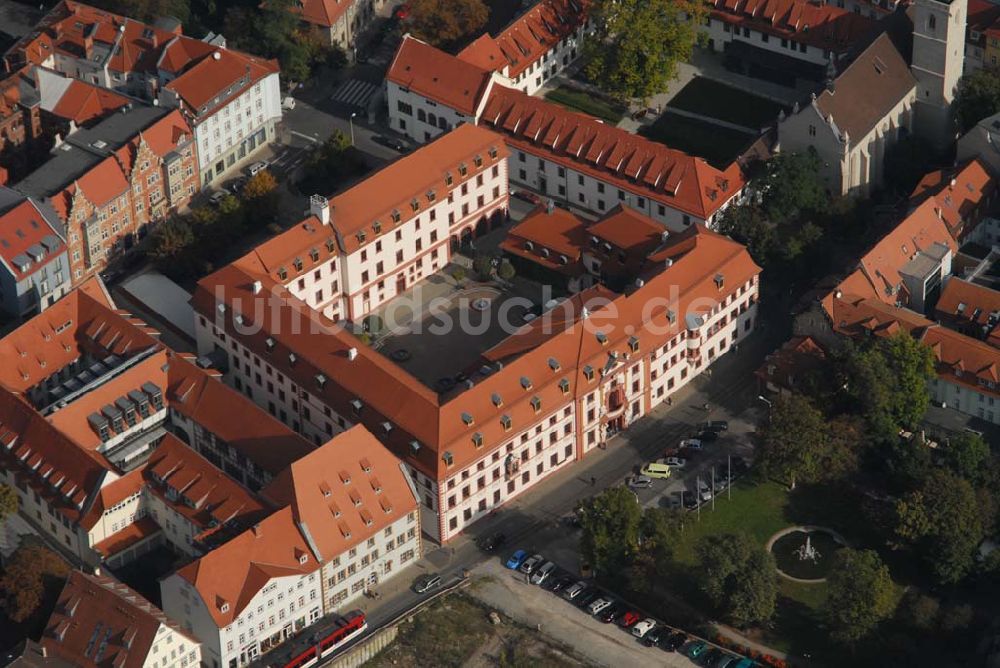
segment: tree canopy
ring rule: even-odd
[[[0,523],[8,516],[16,513],[19,507],[19,499],[15,488],[4,484],[0,484]]]
[[[410,0],[410,14],[406,21],[406,29],[416,37],[435,46],[442,48],[451,48],[480,31],[485,25],[489,17],[489,9],[482,0]]]
[[[622,486],[606,489],[602,494],[582,502],[577,511],[582,526],[581,551],[599,575],[607,575],[623,570],[638,547],[642,510],[636,500],[634,493]]]
[[[0,604],[11,619],[19,623],[28,619],[38,612],[46,598],[56,596],[70,570],[70,566],[57,554],[42,546],[32,544],[21,546],[4,566],[3,573],[0,577]]]
[[[745,534],[710,534],[702,538],[696,545],[699,566],[702,572],[700,587],[715,607],[734,623],[740,626],[766,621],[774,614],[777,592],[776,571],[773,555]]]
[[[954,474],[974,484],[985,482],[989,478],[992,465],[990,447],[980,435],[969,432],[962,432],[948,440],[941,448],[944,462]]]
[[[973,127],[981,120],[995,113],[1000,110],[1000,72],[993,68],[982,68],[973,70],[962,77],[959,81],[957,93],[953,106],[955,117],[959,126],[959,130],[964,133]]]
[[[919,486],[896,503],[896,534],[911,546],[937,580],[944,584],[956,583],[972,570],[977,549],[991,523],[992,502],[982,494],[978,494],[969,482],[946,470],[936,469],[929,473]]]
[[[678,63],[689,59],[707,12],[705,4],[699,0],[594,0],[589,13],[596,32],[585,44],[587,59],[586,74],[606,92],[621,100],[635,99],[644,101],[666,90],[670,81],[676,77]]]
[[[831,635],[840,642],[854,643],[865,637],[883,620],[892,614],[895,604],[893,584],[888,570],[877,553],[871,550],[857,550],[850,548],[843,548],[836,553],[831,571],[828,576],[828,592],[823,614],[830,627]]]
[[[368,171],[368,167],[361,154],[350,142],[350,138],[339,130],[335,130],[324,143],[310,154],[306,162],[305,175],[299,183],[299,189],[307,194],[318,194],[329,196],[344,183],[364,174]]]

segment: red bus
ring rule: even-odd
[[[285,664],[277,664],[284,668],[307,668],[317,663],[317,661],[331,654],[367,629],[366,617],[362,611],[354,610],[337,619],[333,628],[315,644],[308,649],[295,656]]]

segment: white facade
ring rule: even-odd
[[[713,214],[704,219],[652,199],[639,188],[626,189],[595,177],[591,174],[560,165],[545,151],[532,152],[529,148],[511,145],[511,151],[509,171],[511,181],[529,188],[543,195],[566,202],[575,207],[603,215],[619,204],[625,205],[659,222],[672,231],[680,231],[694,223],[701,223],[713,228],[724,210],[735,201],[739,201],[740,191],[735,189]]]
[[[950,147],[956,137],[951,108],[963,70],[965,51],[967,0],[954,0],[948,3],[935,0],[915,0],[912,62],[911,69],[918,82],[916,121],[916,131],[927,139],[939,150]]]
[[[778,122],[780,150],[784,152],[803,152],[812,147],[816,150],[823,162],[821,174],[831,191],[840,195],[866,196],[884,182],[884,162],[886,151],[906,132],[912,128],[916,90],[912,90],[894,106],[866,136],[858,138],[852,137],[837,127],[835,118],[826,118],[815,101]]]
[[[386,80],[386,94],[390,128],[420,143],[425,143],[463,123],[477,124],[492,88],[502,76],[494,73],[480,99],[474,114],[470,115],[437,101],[429,99],[390,80]]]
[[[995,396],[995,392],[990,392],[985,388],[978,390],[968,385],[949,381],[944,377],[940,375],[930,381],[929,386],[932,401],[959,412],[982,419],[992,424],[1000,424],[1000,400]]]
[[[281,93],[278,73],[271,73],[222,106],[203,115],[199,110],[191,110],[196,114],[192,122],[197,148],[199,173],[202,186],[208,186],[231,172],[232,168],[250,158],[260,149],[274,139],[277,124],[281,119]],[[160,103],[166,106],[182,106],[178,97],[172,90],[165,89],[160,92]]]
[[[710,49],[720,53],[724,52],[728,44],[734,42],[744,42],[754,47],[780,54],[810,63],[825,66],[832,55],[828,50],[756,30],[749,27],[736,26],[717,18],[708,18],[703,29],[709,41]]]
[[[156,633],[152,644],[143,664],[143,668],[193,668],[199,666],[201,661],[201,647],[165,624],[161,623]]]
[[[543,53],[541,57],[532,62],[527,68],[514,77],[509,77],[509,67],[505,67],[502,72],[504,77],[501,83],[506,86],[519,89],[530,95],[534,95],[554,77],[561,73],[581,56],[583,52],[583,42],[587,29],[587,25],[580,25],[573,33],[565,36],[549,50]]]

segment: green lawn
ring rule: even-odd
[[[594,116],[614,125],[620,121],[626,112],[626,108],[622,105],[605,100],[588,93],[564,86],[561,86],[545,94],[546,99],[576,111]]]
[[[760,129],[774,122],[783,107],[780,103],[698,76],[692,80],[669,101],[667,108],[674,108],[750,128]]]
[[[667,110],[653,124],[644,126],[639,131],[643,136],[694,156],[701,157],[714,166],[721,168],[728,167],[739,154],[756,139],[753,135],[717,126],[711,123],[681,116]]]

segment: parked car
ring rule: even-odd
[[[662,642],[662,646],[666,651],[673,652],[681,648],[687,641],[687,636],[682,632],[675,632]]]
[[[714,668],[735,668],[740,661],[740,658],[723,652],[721,657],[715,662]]]
[[[435,573],[426,573],[428,574],[423,574],[416,578],[413,585],[413,589],[416,593],[421,594],[425,593],[430,590],[438,587],[441,583],[441,577]]]
[[[689,658],[694,659],[702,655],[706,651],[707,647],[706,643],[701,641],[693,641],[685,648],[684,652]]]
[[[653,647],[658,647],[669,638],[669,629],[662,626],[657,626],[648,631],[643,638],[643,642],[646,646]]]
[[[506,540],[506,536],[501,531],[481,537],[477,542],[478,546],[484,551],[489,552],[493,552],[502,547]]]
[[[516,197],[531,204],[538,205],[542,203],[542,198],[538,195],[532,192],[525,190],[518,190],[510,194]]]
[[[400,20],[404,20],[408,18],[410,14],[410,6],[408,3],[404,3],[397,6],[393,11],[392,15],[395,19]]]
[[[701,503],[706,503],[712,500],[713,496],[712,491],[701,491],[698,493],[698,497]]]
[[[547,580],[556,568],[556,566],[552,561],[547,562],[532,573],[530,580],[532,584],[540,585]]]
[[[599,617],[602,622],[607,623],[614,623],[624,615],[625,611],[624,607],[616,603],[604,610]]]
[[[519,549],[513,553],[506,563],[506,567],[513,570],[518,570],[528,556],[527,551]]]
[[[601,591],[595,588],[588,588],[579,595],[575,603],[580,609],[585,609],[594,601],[601,596]]]
[[[640,471],[640,475],[650,478],[668,479],[671,475],[671,470],[669,466],[663,463],[656,462],[652,462],[644,465]]]
[[[699,501],[694,493],[688,493],[683,496],[683,504],[685,508],[690,509],[694,509],[698,507]]]
[[[688,438],[680,441],[680,447],[683,448],[694,449],[701,450],[703,445],[700,440],[693,438]]]
[[[382,135],[373,135],[372,140],[377,143],[397,151],[400,152],[404,152],[408,151],[408,146],[402,141],[394,137]]]
[[[718,420],[716,421],[708,421],[699,423],[698,428],[700,430],[727,431],[729,427],[728,421],[722,420]]]
[[[600,597],[593,601],[587,608],[588,612],[593,615],[597,615],[607,608],[612,605],[612,601],[608,598]]]
[[[686,459],[678,457],[667,457],[664,461],[665,464],[673,468],[684,468],[686,465]]]
[[[563,575],[558,577],[554,576],[549,578],[543,585],[543,587],[554,593],[557,593],[564,590],[573,583],[573,577]]]
[[[571,601],[575,601],[579,596],[583,592],[587,589],[587,583],[583,581],[578,581],[573,584],[569,585],[562,594],[565,599]]]
[[[531,575],[535,570],[543,564],[543,557],[539,554],[535,554],[520,564],[519,571],[527,575]]]
[[[296,105],[296,99],[290,96],[287,96],[283,98],[281,106],[283,110],[288,111],[293,110]]]
[[[720,436],[719,432],[711,430],[703,430],[696,433],[696,434],[693,438],[702,442],[712,442],[718,440]]]
[[[268,163],[265,161],[259,161],[252,164],[246,168],[246,172],[248,176],[252,177],[268,168]]]
[[[626,479],[627,486],[634,489],[645,489],[651,487],[653,482],[652,479],[644,475],[633,475]]]
[[[219,206],[224,199],[230,195],[226,192],[221,190],[213,193],[209,198],[211,203],[215,206]]]
[[[629,610],[624,613],[619,623],[622,628],[630,628],[639,622],[641,618],[640,614],[637,611]]]
[[[655,620],[648,618],[636,623],[632,628],[632,635],[637,638],[644,638],[645,635],[656,626]]]
[[[238,177],[229,183],[226,188],[232,195],[237,196],[241,194],[244,187],[246,185],[247,179],[246,177]]]
[[[715,668],[717,663],[724,655],[722,651],[714,647],[708,649],[700,659],[701,663],[708,668]]]

